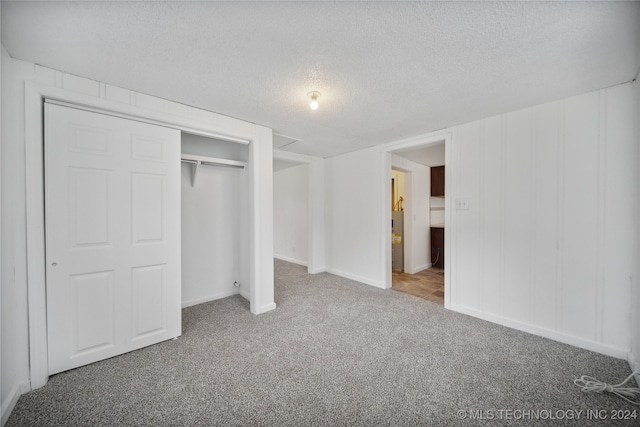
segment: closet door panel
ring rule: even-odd
[[[84,365],[178,336],[181,330],[180,271],[180,134],[177,130],[46,103],[45,108],[45,166],[48,360],[50,374]]]

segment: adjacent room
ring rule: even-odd
[[[640,396],[640,2],[418,2],[16,1],[0,1],[0,418],[2,426],[127,425],[398,425],[638,425]]]

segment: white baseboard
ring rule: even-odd
[[[526,323],[486,313],[478,310],[455,304],[451,304],[450,309],[454,311],[472,316],[484,320],[518,330],[547,338],[577,347],[614,357],[621,359],[627,360],[629,349],[624,349],[594,342],[560,332],[550,330]]]
[[[326,272],[345,278],[366,284],[372,286],[383,289],[385,289],[384,285],[380,282],[359,276],[344,272],[336,269],[330,268],[326,268]]]
[[[203,303],[211,301],[228,297],[240,293],[238,289],[232,290],[218,293],[208,296],[196,299],[185,301],[182,302],[182,308],[184,308]]]
[[[317,274],[322,273],[327,271],[326,268],[322,267],[321,268],[309,269],[308,272],[310,274]]]
[[[635,356],[633,352],[629,352],[627,356],[627,360],[630,366],[632,372],[638,372],[635,376],[636,383],[640,386],[640,360]]]
[[[274,254],[274,258],[284,261],[289,262],[307,267],[308,265],[307,261],[299,260],[282,255],[280,255]]]
[[[266,312],[274,310],[276,307],[276,303],[274,302],[269,304],[268,304],[257,309],[259,310],[256,311],[252,313],[255,314],[257,314],[255,315],[266,313]]]
[[[419,272],[432,267],[432,264],[430,263],[420,266],[416,267],[408,274],[415,274]]]
[[[21,395],[30,391],[30,384],[27,382],[23,383],[15,383],[2,403],[1,408],[1,423],[0,425],[4,426],[8,419],[18,400]]]

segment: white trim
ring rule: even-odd
[[[274,253],[274,258],[284,261],[292,263],[306,267],[308,267],[308,263],[305,261],[292,258],[283,255],[279,255]]]
[[[331,268],[327,268],[325,271],[334,275],[359,282],[368,285],[381,289],[385,289],[382,283],[366,278],[339,270]]]
[[[392,287],[392,259],[391,250],[392,246],[391,237],[391,231],[392,213],[387,201],[391,200],[391,191],[388,184],[392,178],[392,153],[382,150],[380,157],[382,170],[380,188],[383,193],[381,210],[383,209],[381,234],[382,260],[382,282],[383,288],[388,289]]]
[[[632,349],[627,355],[627,360],[630,366],[631,371],[634,372],[639,371],[635,376],[636,383],[640,385],[640,359],[636,358]]]
[[[27,235],[27,280],[28,302],[29,334],[30,376],[31,385],[34,389],[44,386],[48,379],[48,363],[46,310],[45,267],[45,254],[44,175],[43,166],[44,162],[43,141],[43,91],[36,85],[29,83],[25,83],[25,155],[26,175],[25,179]]]
[[[107,107],[97,107],[92,103],[84,104],[80,102],[69,102],[47,96],[45,102],[70,108],[78,109],[127,119],[160,126],[173,128],[190,134],[247,145],[251,142],[249,139],[239,138],[221,133],[211,131],[201,127],[190,127],[187,125],[172,125],[172,122],[160,119],[154,119],[147,114],[134,111],[144,111],[137,107],[126,113],[118,111],[125,108],[120,108],[116,109]],[[121,107],[124,104],[117,104]],[[144,110],[145,113],[149,110]]]
[[[432,263],[429,263],[415,267],[414,268],[412,272],[409,273],[411,274],[415,274],[426,269],[428,269],[432,267]]]
[[[507,327],[550,339],[577,347],[596,352],[621,359],[626,359],[628,354],[629,349],[625,349],[602,344],[560,332],[539,327],[531,324],[510,319],[494,315],[456,304],[453,304],[448,308],[454,311],[494,323]]]
[[[321,158],[307,155],[290,152],[286,151],[275,149],[273,151],[273,156],[275,159],[284,160],[295,162],[298,162],[302,164],[309,164]]]
[[[2,403],[1,410],[2,416],[0,421],[0,425],[4,426],[6,423],[20,396],[30,391],[31,390],[29,382],[24,383],[16,383],[12,388],[7,395],[5,399]]]
[[[446,231],[453,229],[453,211],[454,207],[452,194],[445,198],[445,231],[444,235],[445,247],[445,273],[444,277],[445,281],[444,286],[444,308],[450,308],[453,298],[452,296],[453,292],[452,269],[451,265],[453,249],[452,244],[453,239],[451,233]],[[453,151],[452,134],[447,134],[445,141],[445,165],[451,165],[453,161]],[[445,187],[450,189],[454,188],[452,167],[445,167]]]
[[[275,309],[276,307],[276,303],[274,302],[258,307],[258,308],[254,314],[262,314]]]
[[[272,245],[272,240],[263,240],[268,234],[260,222],[262,209],[259,187],[261,177],[256,175],[262,170],[255,155],[267,149],[270,155],[271,148],[256,143],[265,138],[267,128],[235,119],[222,122],[214,119],[219,116],[211,112],[212,120],[201,121],[121,103],[106,99],[77,93],[25,80],[25,126],[24,130],[25,144],[27,240],[27,278],[31,387],[35,389],[45,385],[48,379],[45,274],[45,254],[43,156],[43,99],[55,100],[81,107],[152,121],[181,130],[185,129],[192,133],[198,132],[230,141],[249,141],[250,157],[254,160],[249,166],[250,180],[252,235],[250,259],[250,268],[253,273],[264,263],[263,257],[272,258],[271,253],[266,253],[266,247]],[[262,274],[250,274],[249,287],[251,311],[256,314],[275,308],[272,296],[266,295],[260,287],[268,284]],[[264,302],[256,300],[260,295],[270,300],[265,306],[261,306]],[[267,292],[273,288],[268,286]]]
[[[382,151],[389,152],[431,145],[435,145],[450,140],[450,129],[443,129],[445,130],[436,131],[432,133],[419,135],[379,145]]]
[[[200,304],[216,300],[239,294],[239,290],[235,289],[237,290],[233,290],[221,292],[205,297],[195,299],[191,300],[183,301],[181,307],[184,308],[189,307]]]

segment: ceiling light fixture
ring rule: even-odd
[[[316,110],[317,109],[319,105],[317,99],[321,96],[320,92],[314,91],[310,92],[307,95],[311,98],[310,107],[312,110]]]

